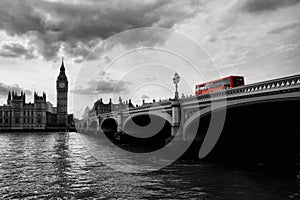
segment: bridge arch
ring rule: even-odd
[[[82,129],[87,129],[88,127],[88,122],[86,121],[84,122],[82,127],[84,128]]]
[[[147,146],[148,145],[152,147],[158,146],[163,146],[166,144],[166,140],[171,137],[172,118],[169,114],[165,113],[153,112],[148,113],[143,113],[135,114],[130,116],[124,121],[123,125],[123,129],[122,129],[129,138],[133,143],[140,144]]]
[[[131,115],[124,121],[123,126],[123,131],[127,132],[131,132],[131,134],[136,134],[134,133],[140,134],[140,132],[144,131],[149,128],[155,128],[151,130],[156,130],[160,128],[166,123],[172,124],[172,118],[169,114],[165,113],[155,112],[151,112],[149,113],[140,113]]]
[[[183,132],[183,139],[186,140],[192,140],[195,138],[196,140],[203,139],[203,138],[205,135],[208,127],[207,120],[209,121],[210,120],[210,116],[209,113],[211,110],[211,108],[209,107],[198,111],[191,116],[183,125],[182,134]],[[207,128],[203,129],[204,125],[206,125],[205,127]],[[201,133],[199,129],[201,128],[202,127]],[[200,124],[201,122],[201,126]]]
[[[190,130],[192,125],[196,125],[193,123],[199,123],[202,118],[206,116],[211,116],[210,114],[211,112],[226,111],[222,114],[228,114],[228,111],[234,110],[238,109],[242,107],[249,107],[263,105],[269,105],[265,103],[275,103],[286,102],[286,101],[291,103],[295,102],[295,100],[300,94],[294,94],[286,95],[288,94],[283,95],[274,93],[276,94],[269,94],[273,96],[263,96],[253,97],[242,99],[238,99],[227,101],[226,104],[221,104],[212,110],[211,106],[202,109],[193,114],[190,118],[187,119],[183,125],[183,139],[188,139],[189,135],[190,134],[191,134]]]
[[[189,149],[195,152],[199,152],[197,157],[202,158],[206,157],[215,147],[215,146],[219,140],[225,123],[227,111],[227,104],[221,102],[211,106],[203,108],[192,115],[183,125],[182,131],[183,135],[183,140],[192,142]]]
[[[101,130],[106,134],[113,133],[117,132],[118,127],[118,123],[116,119],[112,118],[106,118],[104,119],[103,119],[100,125]]]
[[[97,131],[98,125],[99,127],[99,122],[96,120],[92,120],[94,121],[91,121],[89,126],[89,130],[93,131]]]
[[[82,128],[82,124],[81,123],[77,123],[77,128],[80,129]]]
[[[226,156],[234,158],[238,157],[240,160],[242,156],[250,160],[275,160],[274,155],[279,155],[283,154],[283,151],[290,151],[289,143],[292,139],[296,129],[297,129],[295,119],[287,116],[292,116],[292,113],[296,113],[297,108],[299,108],[299,99],[297,100],[300,94],[272,94],[269,96],[248,96],[248,98],[241,98],[231,99],[227,102],[227,106],[222,108],[218,108],[211,111],[212,108],[208,107],[194,113],[191,117],[187,119],[183,126],[183,139],[188,140],[195,136],[195,140],[202,142],[206,137],[211,119],[211,113],[213,113],[226,109],[226,119],[218,142],[215,146],[213,155],[219,154],[223,158]],[[198,147],[202,147],[204,143],[198,143]],[[219,123],[212,121],[212,127],[214,123]],[[277,148],[280,146],[284,146],[284,148]],[[285,148],[288,150],[283,150]]]

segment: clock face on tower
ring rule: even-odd
[[[60,88],[64,88],[65,87],[65,83],[64,82],[60,82],[59,85]]]

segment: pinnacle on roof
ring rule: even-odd
[[[64,62],[64,58],[62,56],[62,61],[60,69],[61,72],[65,72]]]

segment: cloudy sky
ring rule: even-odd
[[[176,71],[182,76],[179,86],[180,93],[192,95],[195,84],[229,75],[244,75],[247,84],[265,80],[300,73],[300,0],[157,0],[67,0],[0,0],[0,103],[4,104],[8,90],[24,90],[28,95],[28,101],[32,101],[32,91],[46,92],[50,101],[56,106],[55,80],[58,75],[62,56],[64,56],[66,70],[70,86],[69,111],[80,117],[85,107],[91,106],[94,100],[101,97],[106,101],[112,96],[114,102],[120,95],[125,99],[132,98],[134,103],[139,104],[142,100],[163,99],[172,96],[174,88],[172,78]]]

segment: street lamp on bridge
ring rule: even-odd
[[[179,77],[178,73],[175,73],[174,77],[173,78],[173,82],[175,85],[175,90],[176,88],[175,93],[175,99],[178,99],[179,98],[178,89],[178,84],[180,80],[180,75]]]

